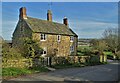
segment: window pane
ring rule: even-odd
[[[44,51],[44,54],[46,54],[46,51]]]
[[[60,35],[58,35],[57,38],[58,41],[60,41]]]
[[[43,40],[43,34],[41,34],[41,40]]]
[[[46,40],[46,35],[45,34],[41,34],[41,40]]]
[[[74,37],[72,35],[70,38],[70,41],[73,41],[74,39]]]

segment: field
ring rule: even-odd
[[[94,51],[93,47],[87,46],[78,46],[78,48],[77,52],[78,56],[91,55],[91,52],[93,56],[93,53],[92,52]],[[114,54],[110,51],[104,51],[103,54],[104,52],[104,56],[105,55],[109,58],[107,59],[112,59]]]

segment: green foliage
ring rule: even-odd
[[[109,51],[104,51],[104,53],[103,51],[104,55],[106,55],[108,59],[113,59],[114,53],[113,53]]]
[[[2,58],[4,59],[5,58],[9,59],[16,58],[22,58],[21,53],[17,52],[19,51],[13,47],[11,47],[6,43],[4,42],[2,46]]]
[[[35,67],[31,69],[23,68],[16,68],[13,67],[9,68],[3,68],[2,71],[2,76],[13,76],[24,75],[32,73],[41,72],[47,72],[49,70],[47,68],[43,67]]]
[[[40,48],[38,43],[27,37],[25,37],[19,40],[23,42],[19,45],[21,46],[18,46],[18,48],[20,52],[20,54],[21,52],[23,56],[28,58],[29,57],[34,57],[32,58],[39,57],[40,56],[42,51],[43,51],[42,48]]]
[[[2,76],[11,76],[24,75],[30,73],[31,73],[31,71],[27,69],[14,68],[3,68],[2,71]]]
[[[114,54],[113,53],[108,51],[109,52],[105,51],[103,53],[108,56],[113,56]]]
[[[31,70],[33,72],[45,72],[49,71],[47,68],[43,67],[33,67],[28,69]]]
[[[89,61],[89,65],[95,65],[100,63],[99,57],[96,55],[92,56],[91,56]]]
[[[79,67],[83,66],[79,63],[71,63],[67,64],[56,64],[51,67],[58,69],[71,68],[75,67]]]
[[[88,55],[87,56],[91,55],[92,49],[92,47],[86,46],[79,46],[77,50],[78,57],[79,56],[83,56],[86,55],[84,56]]]
[[[119,35],[118,37],[118,29],[116,28],[109,28],[105,30],[103,34],[105,42],[106,42],[108,49],[114,53],[114,55],[118,57],[120,55],[117,55],[117,52],[120,51],[119,47],[120,47],[119,37],[118,39]]]

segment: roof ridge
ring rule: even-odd
[[[55,34],[69,35],[76,36],[76,34],[68,27],[66,25],[55,22],[50,22],[46,20],[36,18],[30,17],[27,18],[29,19],[24,19],[29,25],[30,29],[34,32],[41,32]]]
[[[63,23],[53,22],[52,20],[52,22],[45,20],[38,18],[27,16],[27,18],[35,19],[48,22],[49,23],[55,23],[60,24],[65,26],[67,25],[61,24]],[[25,20],[27,20],[26,18]]]

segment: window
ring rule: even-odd
[[[41,34],[41,41],[45,41],[46,39],[46,34]]]
[[[43,48],[42,55],[43,56],[47,55],[47,48]]]
[[[47,54],[46,50],[43,50],[42,54],[45,55]]]
[[[62,36],[58,35],[57,36],[57,40],[60,41],[60,37]]]
[[[70,46],[70,52],[74,52],[74,46],[72,46],[74,45]]]
[[[72,35],[70,38],[70,42],[73,42],[74,41],[74,37]]]

